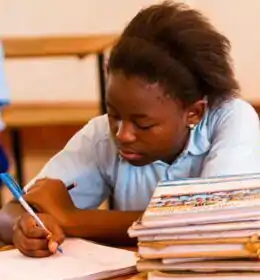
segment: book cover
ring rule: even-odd
[[[250,220],[248,221],[234,222],[218,223],[214,223],[198,225],[191,225],[174,227],[156,228],[147,228],[141,225],[135,226],[135,222],[131,228],[129,228],[128,233],[130,237],[144,237],[161,235],[184,235],[193,234],[212,233],[216,233],[232,231],[254,230],[257,231],[260,229],[260,220]]]
[[[209,216],[218,215],[213,218],[214,222],[227,221],[234,219],[245,219],[259,215],[260,209],[260,177],[240,177],[236,176],[222,179],[215,179],[185,180],[170,182],[165,182],[159,183],[145,212],[142,219],[142,224],[149,227],[153,224],[149,220],[161,219],[163,227],[168,223],[162,222],[170,216],[181,220],[180,223],[184,223],[183,220],[190,218],[191,222],[196,215],[197,223],[201,223],[205,216],[205,221],[209,223]],[[227,215],[233,216],[228,219]]]

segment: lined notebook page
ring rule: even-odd
[[[63,254],[58,253],[48,258],[42,258],[38,259],[25,257],[17,250],[13,250],[0,252],[0,279],[11,280],[19,280],[23,279],[30,280],[51,280],[94,279],[103,279],[109,276],[122,275],[135,270],[136,257],[134,253],[129,251],[103,246],[99,245],[79,239],[67,239],[62,246]]]

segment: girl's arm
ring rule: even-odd
[[[67,236],[84,238],[95,241],[112,245],[136,245],[136,239],[130,238],[128,237],[127,232],[128,229],[132,224],[135,221],[142,215],[142,211],[124,211],[92,210],[79,210],[72,212],[68,215],[68,223],[62,227],[66,235]]]
[[[113,211],[92,209],[94,210],[76,208],[65,186],[61,181],[53,179],[44,179],[37,181],[36,185],[30,189],[28,193],[24,197],[27,202],[39,212],[52,215],[63,229],[66,236],[75,237],[79,237],[103,243],[107,243],[115,245],[128,245],[133,244],[137,241],[128,237],[127,232],[128,228],[142,215],[142,211]]]

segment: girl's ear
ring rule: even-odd
[[[201,120],[202,119],[204,114],[207,107],[207,101],[205,100],[199,100],[188,107],[187,112],[187,116],[186,120],[187,124],[187,127],[192,128],[196,126]]]

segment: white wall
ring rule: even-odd
[[[40,35],[73,34],[108,33],[120,32],[128,20],[130,20],[141,7],[154,3],[161,2],[154,0],[72,0],[0,0],[0,35]],[[7,77],[13,100],[25,101],[36,100],[96,100],[98,96],[98,88],[96,62],[94,56],[81,61],[73,58],[65,59],[60,59],[7,60],[6,65]],[[260,2],[256,0],[186,0],[189,4],[203,11],[210,18],[220,31],[224,32],[230,39],[233,45],[232,54],[234,58],[238,77],[242,85],[242,93],[249,99],[260,99],[260,81],[259,77],[260,64],[258,60],[260,49],[260,33],[258,29],[260,22],[258,15],[260,11]]]

